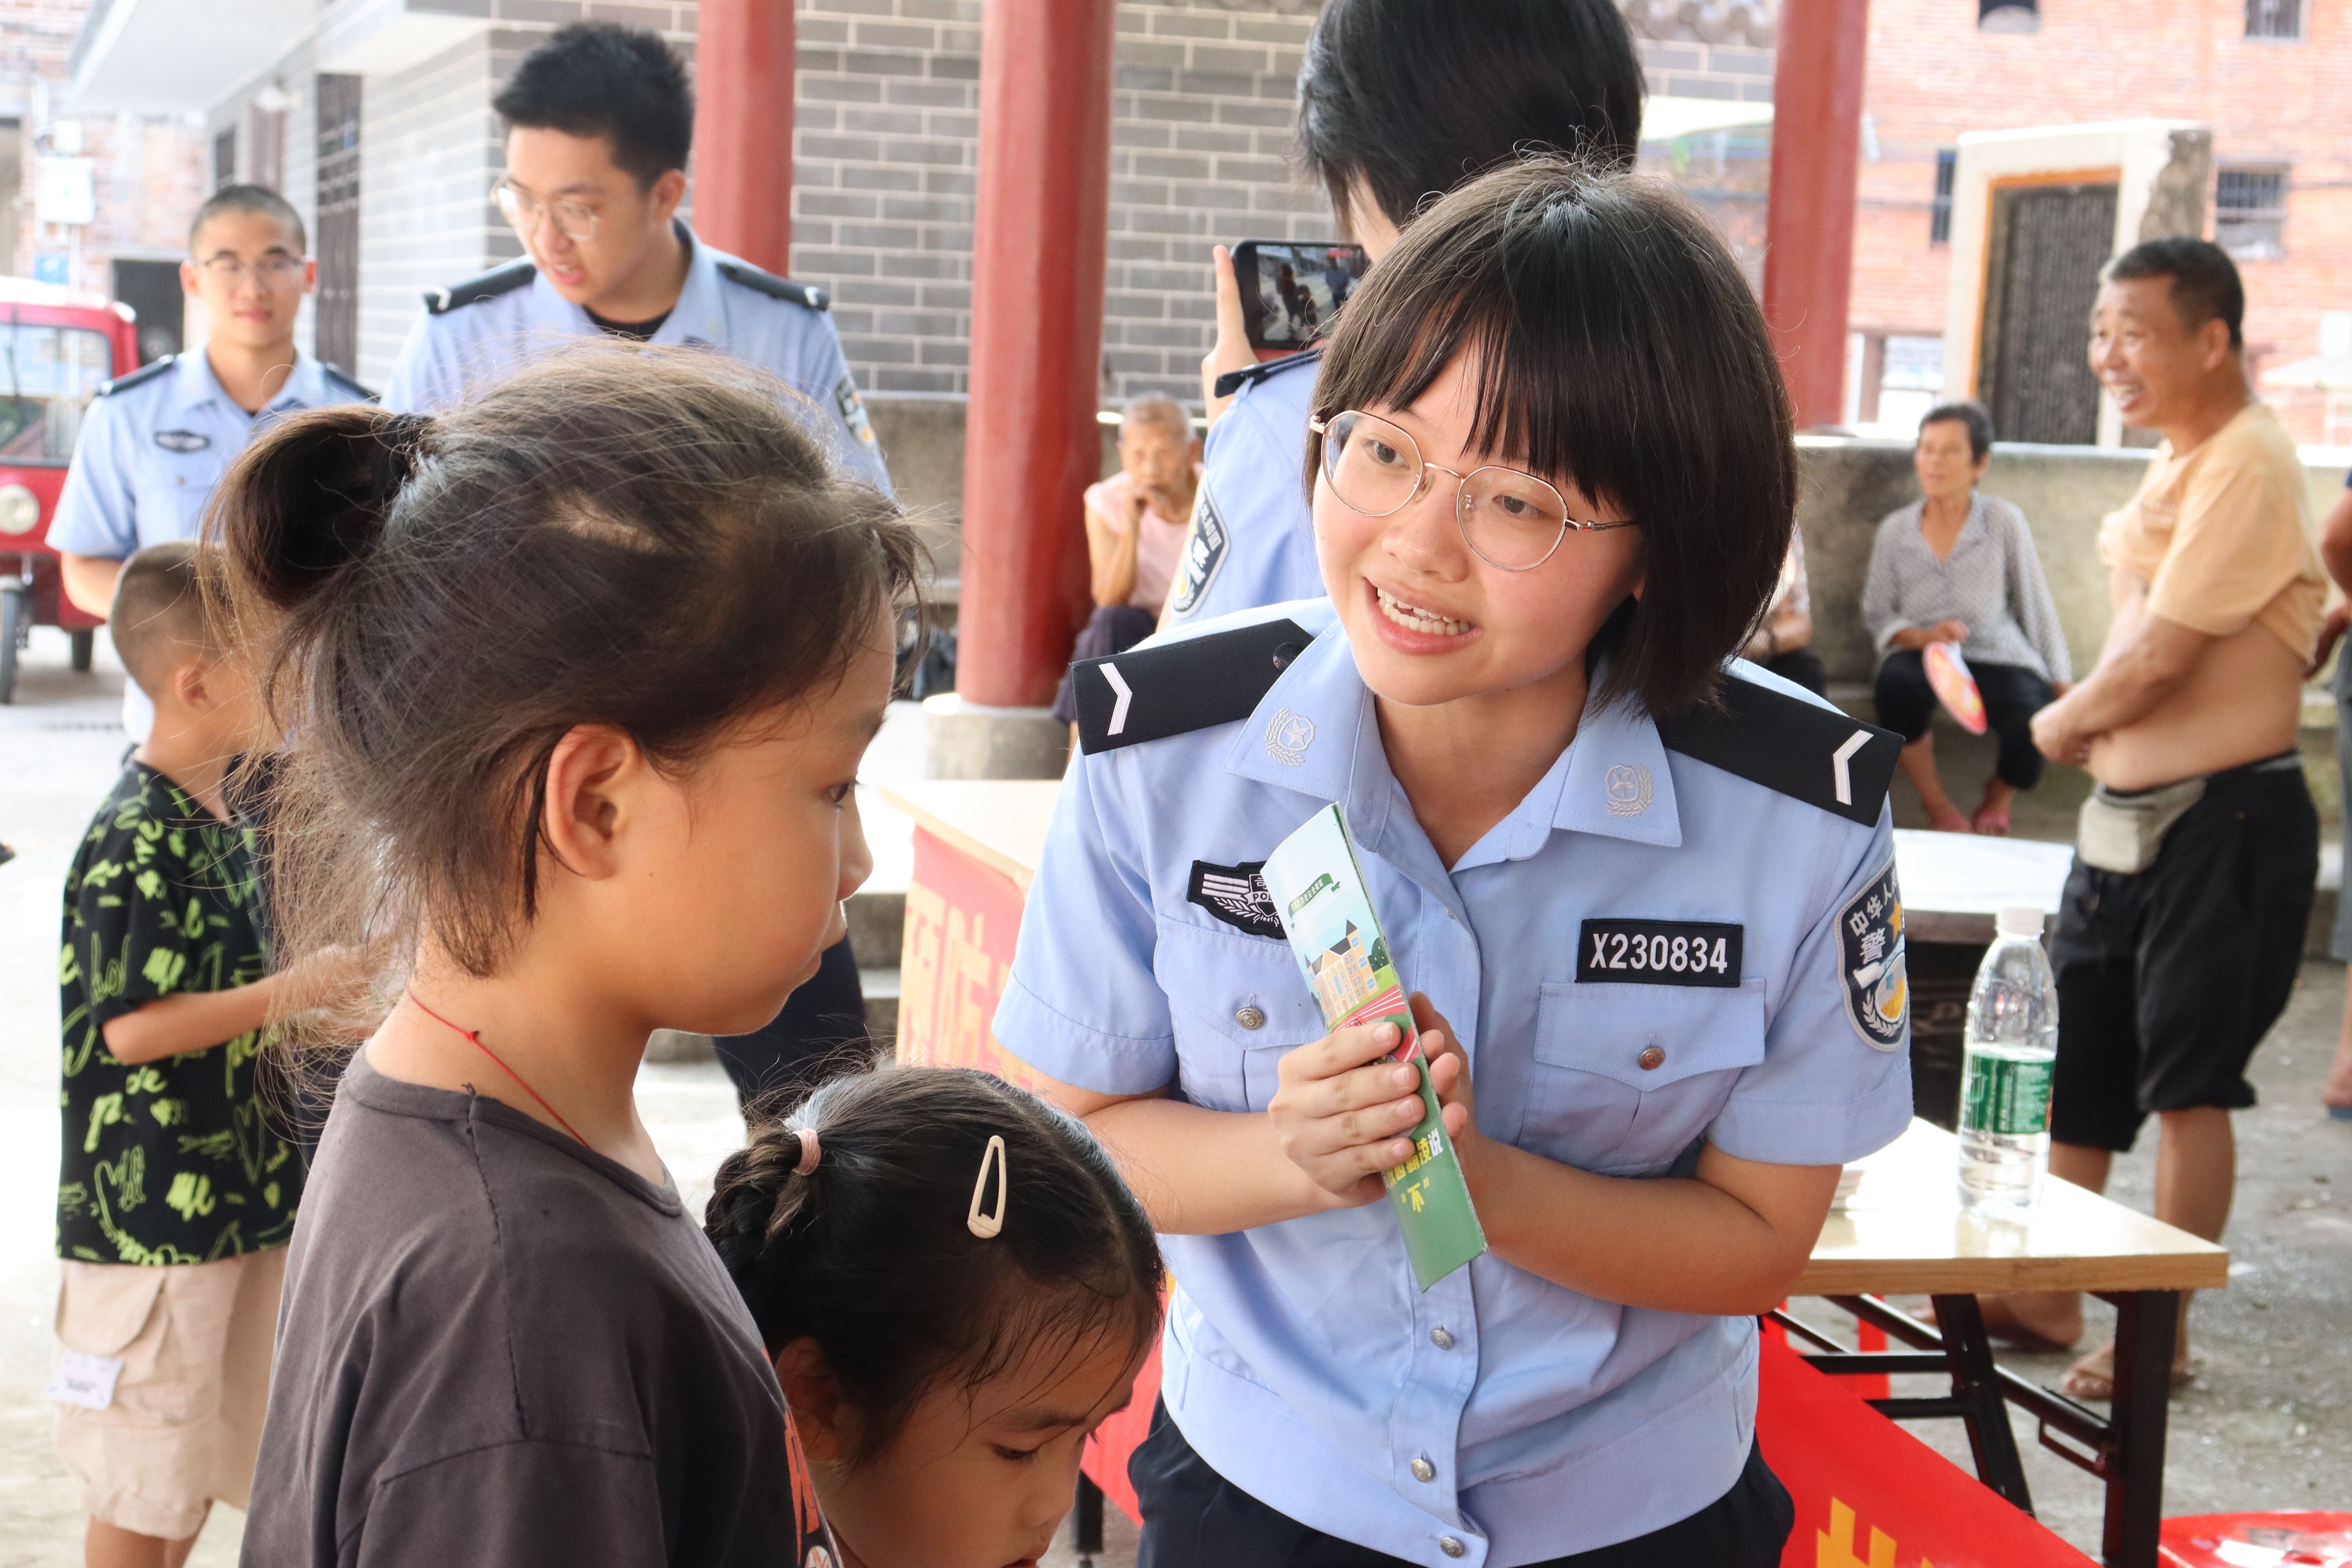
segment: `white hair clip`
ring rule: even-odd
[[[976,1178],[967,1218],[968,1228],[974,1236],[983,1239],[993,1238],[1001,1233],[1004,1222],[1007,1202],[1007,1163],[1005,1144],[1001,1135],[992,1135],[983,1152],[983,1157]],[[996,1184],[993,1214],[983,1214],[982,1205],[992,1162],[996,1169]]]

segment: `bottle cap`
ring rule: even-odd
[[[2000,908],[1997,919],[1998,932],[2004,936],[2025,936],[2038,939],[2043,934],[2046,913],[2037,905],[2007,905]]]

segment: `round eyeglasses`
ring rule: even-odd
[[[503,177],[491,187],[491,195],[503,217],[517,233],[527,237],[537,228],[542,211],[552,216],[557,231],[575,242],[589,243],[596,236],[599,214],[595,209],[579,202],[561,199],[544,203],[522,193]]]
[[[299,280],[305,268],[307,258],[278,254],[269,255],[249,263],[233,253],[224,251],[206,258],[196,264],[208,273],[234,286],[241,283],[250,274],[261,287],[272,289],[286,287]]]
[[[1432,482],[1433,472],[1457,480],[1457,521],[1465,544],[1483,561],[1503,571],[1529,571],[1549,560],[1570,532],[1596,532],[1637,525],[1633,519],[1606,521],[1574,520],[1563,494],[1549,482],[1519,469],[1498,466],[1482,467],[1466,474],[1424,460],[1412,437],[1395,424],[1359,411],[1347,411],[1325,419],[1310,418],[1307,428],[1323,437],[1321,469],[1335,496],[1352,510],[1371,517],[1391,516],[1416,500]]]

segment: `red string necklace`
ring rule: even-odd
[[[468,1040],[520,1086],[569,1133],[585,1146],[593,1147],[532,1086],[505,1062],[481,1040],[478,1031],[466,1030],[436,1012],[415,996],[412,988],[405,991],[406,998],[428,1016]]]

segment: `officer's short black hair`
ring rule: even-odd
[[[2244,294],[2241,275],[2228,253],[2213,242],[2188,237],[2171,237],[2142,241],[2109,262],[2100,274],[2103,283],[2165,278],[2170,279],[2170,300],[2184,326],[2193,333],[2209,321],[2219,319],[2228,327],[2231,348],[2242,348]]]
[[[1973,460],[1981,463],[1990,453],[1996,437],[1995,426],[1990,411],[1980,403],[1971,398],[1935,405],[1920,420],[1918,429],[1923,433],[1931,425],[1948,422],[1959,423],[1966,428]]]
[[[1610,659],[1598,696],[1633,699],[1656,715],[1708,702],[1774,590],[1793,528],[1797,478],[1792,415],[1769,331],[1749,286],[1709,222],[1665,182],[1544,156],[1517,161],[1456,189],[1422,216],[1352,296],[1328,344],[1312,402],[1316,416],[1408,408],[1464,353],[1476,356],[1475,444],[1504,461],[1562,480],[1638,522],[1646,586],[1618,606],[1591,647]],[[1322,438],[1309,435],[1304,476],[1311,490],[1322,461]]]
[[[1628,26],[1611,0],[1328,0],[1308,37],[1297,87],[1297,155],[1307,175],[1323,185],[1344,225],[1358,175],[1388,217],[1402,227],[1426,201],[1523,151],[1552,151],[1630,165],[1638,146],[1644,81]]]
[[[686,67],[653,30],[604,22],[582,22],[563,26],[521,58],[511,79],[493,99],[493,107],[509,131],[522,127],[551,129],[573,136],[603,136],[610,145],[614,162],[646,189],[667,171],[685,169],[691,149],[695,102]]]
[[[287,226],[294,237],[296,255],[307,253],[307,231],[299,211],[278,192],[257,184],[243,184],[223,186],[198,207],[188,230],[188,248],[194,256],[199,233],[211,219],[225,212],[247,213],[270,217]]]

